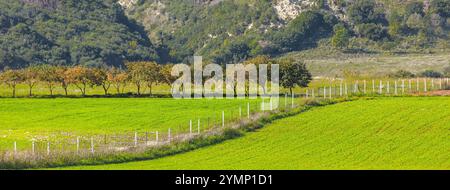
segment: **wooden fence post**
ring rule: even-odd
[[[428,79],[424,78],[424,92],[427,92],[428,88],[427,90],[427,80]]]
[[[248,101],[247,106],[247,116],[249,120],[250,118],[250,104]]]
[[[397,86],[398,84],[396,79],[395,82],[394,87],[395,85],[394,90],[394,94],[397,95],[398,95]]]
[[[225,113],[226,112],[222,111],[222,127],[225,127]],[[263,104],[264,106],[264,103]]]
[[[387,84],[387,94],[390,94],[390,82],[388,79]]]
[[[14,155],[18,154],[17,153],[17,143],[16,140],[13,144],[14,148]]]
[[[33,139],[32,144],[32,154],[35,155],[35,142]]]
[[[76,142],[76,150],[78,155],[79,153],[79,152],[80,144],[79,146],[80,140],[79,142],[79,137],[77,137]]]
[[[329,92],[329,99],[332,99],[332,87],[330,83]]]
[[[405,92],[405,80],[402,80],[402,96]]]
[[[433,91],[434,89],[435,83],[434,85],[435,82],[433,77],[431,80],[431,89],[429,90]]]
[[[148,143],[148,133],[146,130],[145,135],[145,144],[147,147]]]
[[[189,134],[191,138],[192,136],[192,120],[190,120],[189,124],[190,128],[189,129]]]
[[[420,92],[420,81],[418,77],[416,80],[416,91],[419,92]]]
[[[375,86],[375,80],[372,80],[372,94],[375,94],[376,93]]]
[[[294,108],[294,102],[295,94],[293,91],[291,95],[292,96],[291,99],[291,108]]]
[[[409,80],[409,93],[411,93],[412,89],[412,82],[410,78]]]
[[[171,142],[171,130],[169,127],[168,132],[168,141],[170,145]]]
[[[382,92],[383,84],[382,80],[380,80],[379,89],[379,93],[381,96]]]
[[[366,80],[364,80],[363,83],[364,83],[363,86],[363,92],[365,96],[367,94],[366,87],[367,87]]]
[[[92,136],[91,139],[91,153],[94,154],[94,141]]]
[[[135,132],[134,137],[134,147],[137,147],[138,143],[138,136],[137,132]]]

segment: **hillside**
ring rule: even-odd
[[[203,55],[204,60],[221,64],[237,62],[260,55],[279,57],[289,53],[325,47],[350,54],[361,53],[392,53],[399,54],[423,52],[428,53],[432,49],[446,50],[450,48],[450,18],[450,2],[445,0],[397,0],[393,1],[383,0],[105,0],[79,1],[35,0],[5,0],[0,2],[0,69],[7,67],[23,67],[33,64],[75,65],[79,64],[93,66],[105,65],[114,66],[123,66],[124,61],[153,60],[163,63],[177,63],[185,61],[192,55]]]
[[[193,54],[203,55],[208,60],[219,63],[234,62],[258,55],[263,54],[274,56],[289,52],[315,48],[320,40],[325,41],[324,46],[334,46],[339,50],[353,52],[385,52],[404,53],[412,50],[417,51],[432,48],[448,48],[450,44],[448,39],[449,33],[449,22],[450,2],[443,0],[408,1],[398,0],[393,1],[381,0],[252,0],[248,1],[236,0],[138,0],[120,0],[128,15],[144,25],[152,41],[164,47],[165,51],[160,52],[165,59],[172,62],[178,62]]]
[[[79,64],[92,66],[107,65],[122,65],[124,60],[159,60],[155,48],[147,37],[142,27],[127,18],[120,5],[111,0],[97,0],[83,1],[67,0],[63,1],[53,0],[1,0],[0,5],[0,69],[7,67],[23,67],[27,65],[38,64],[71,65]]]
[[[296,116],[280,120],[257,131],[240,138],[190,152],[153,160],[106,165],[65,168],[62,169],[151,169],[203,170],[222,169],[238,169],[242,170],[265,169],[286,169],[290,170],[307,169],[314,170],[323,169],[449,169],[450,164],[449,149],[450,142],[448,138],[450,117],[447,108],[450,104],[450,99],[446,97],[422,98],[383,98],[371,100],[361,100],[323,107],[314,109]]]

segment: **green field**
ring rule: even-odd
[[[450,97],[424,97],[414,98],[379,98],[371,100],[360,100],[323,107],[313,109],[297,116],[280,120],[255,132],[248,133],[243,137],[216,145],[181,154],[155,160],[135,162],[120,164],[65,168],[63,169],[291,169],[435,169],[450,169],[450,102]]]
[[[100,135],[120,133],[148,132],[159,131],[164,134],[170,127],[173,133],[189,131],[189,121],[200,119],[202,129],[210,127],[214,124],[220,124],[223,110],[227,121],[238,119],[240,106],[245,117],[247,104],[250,103],[251,112],[256,112],[260,105],[260,100],[236,100],[222,99],[210,100],[206,99],[198,100],[153,99],[149,98],[67,98],[45,99],[7,99],[0,99],[0,149],[12,149],[15,140],[19,149],[30,149],[32,139],[53,140],[63,137],[73,138],[80,136]]]

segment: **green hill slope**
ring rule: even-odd
[[[67,0],[63,1],[53,0],[1,0],[0,5],[0,71],[5,67],[23,67],[32,64],[72,65],[79,64],[92,66],[107,65],[120,66],[125,60],[159,60],[155,49],[142,28],[134,22],[128,19],[124,13],[122,7],[113,0],[97,0],[83,1]]]
[[[349,102],[315,109],[291,118],[283,119],[254,133],[250,133],[244,137],[217,145],[182,154],[155,160],[120,164],[69,168],[73,169],[450,169],[450,118],[449,114],[450,98],[437,98],[387,98]]]

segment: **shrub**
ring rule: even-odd
[[[438,78],[444,77],[443,76],[443,74],[439,72],[431,70],[427,70],[423,72],[419,75],[422,77]]]
[[[411,78],[415,77],[415,73],[414,75],[412,72],[404,70],[400,70],[398,71],[388,75],[389,77],[398,78]]]
[[[376,41],[381,40],[387,37],[387,33],[386,29],[382,26],[378,24],[368,23],[370,24],[361,24],[356,26],[358,34],[362,37],[365,37],[372,40]]]

